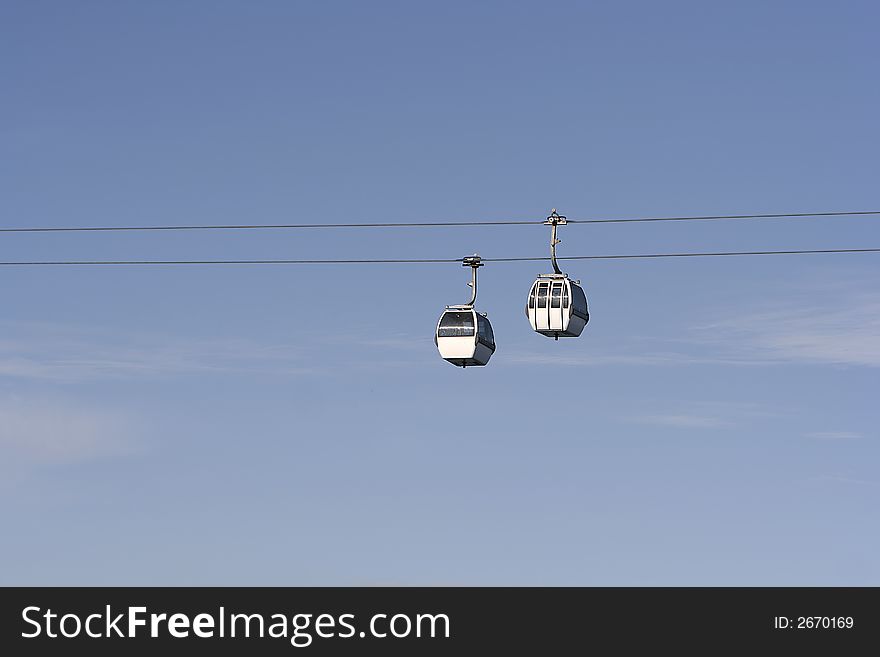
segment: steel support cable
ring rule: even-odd
[[[356,223],[343,223],[257,224],[173,225],[120,226],[26,227],[0,227],[0,233],[102,232],[192,231],[203,230],[251,230],[274,229],[324,229],[381,228],[442,227],[544,225],[544,221],[520,220],[502,220],[498,221],[455,221]],[[788,219],[880,215],[880,211],[853,211],[851,212],[833,212],[721,215],[619,218],[569,219],[568,224],[609,224],[727,220]]]
[[[261,259],[219,260],[56,260],[34,261],[0,261],[0,266],[82,266],[193,265],[314,265],[322,264],[333,265],[356,264],[435,264],[462,263],[462,258],[446,259]],[[557,260],[596,260],[707,257],[742,256],[875,253],[880,252],[880,248],[842,248],[837,249],[783,250],[662,253],[620,254],[570,256],[558,257]],[[538,257],[514,257],[482,258],[483,262],[508,263],[513,262],[531,262],[550,261],[548,256]]]

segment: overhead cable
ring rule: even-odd
[[[266,224],[159,225],[123,226],[60,226],[38,227],[0,227],[0,233],[50,233],[73,232],[107,232],[229,230],[296,229],[331,229],[442,227],[543,225],[545,221],[521,220],[475,220],[469,221],[382,222],[378,223],[310,223]],[[792,219],[880,215],[880,211],[841,211],[837,212],[813,212],[760,214],[681,216],[657,217],[569,219],[568,224],[609,224],[727,220]]]
[[[444,259],[248,259],[233,260],[229,259],[215,260],[56,260],[34,261],[0,261],[0,266],[127,266],[149,265],[158,266],[189,265],[336,265],[359,264],[419,264],[462,263],[462,258]],[[790,255],[879,253],[880,248],[844,248],[838,249],[786,250],[742,251],[658,253],[591,255],[557,257],[558,260],[656,259],[667,258]],[[531,262],[550,261],[549,257],[512,257],[482,258],[483,262],[508,263],[513,262]]]

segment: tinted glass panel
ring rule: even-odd
[[[475,333],[473,319],[473,314],[469,312],[446,312],[442,317],[438,331],[439,337],[473,336]]]
[[[477,315],[480,340],[494,346],[494,335],[490,323],[484,316]]]
[[[559,308],[561,304],[562,284],[560,283],[555,283],[552,288],[551,299],[551,308]]]
[[[538,308],[547,308],[547,296],[548,284],[543,283],[539,285],[538,294],[537,304]]]
[[[533,309],[535,306],[535,287],[533,286],[530,292],[529,297],[528,304],[528,308]]]
[[[569,306],[569,295],[568,288],[567,286],[563,288],[562,303],[563,308],[568,308]]]
[[[574,312],[583,316],[587,316],[587,301],[584,292],[579,286],[572,284],[572,304]]]

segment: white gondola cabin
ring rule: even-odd
[[[589,320],[586,296],[580,285],[563,274],[543,274],[536,279],[530,291],[525,311],[533,330],[543,335],[557,339],[561,337],[576,337],[580,335]]]
[[[439,319],[436,331],[435,342],[442,357],[454,365],[462,367],[486,365],[495,350],[494,337],[490,322],[486,316],[467,306],[448,306]]]
[[[438,321],[435,332],[435,343],[441,356],[454,365],[462,367],[483,366],[487,364],[495,350],[494,336],[490,322],[484,313],[477,312],[474,308],[477,290],[476,284],[477,270],[482,264],[480,257],[477,255],[463,258],[463,266],[472,267],[472,280],[469,284],[473,289],[469,304],[447,306]]]
[[[573,281],[559,269],[556,254],[556,245],[561,242],[557,238],[557,226],[567,224],[566,217],[558,215],[555,208],[544,224],[551,226],[551,262],[555,273],[539,275],[531,287],[525,309],[525,313],[534,331],[546,336],[556,339],[560,337],[579,337],[589,320],[586,296],[578,281]]]

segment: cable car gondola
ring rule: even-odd
[[[486,365],[495,351],[495,342],[491,325],[486,315],[474,309],[477,291],[477,269],[483,265],[479,256],[475,255],[463,258],[462,265],[472,267],[472,280],[468,285],[473,288],[469,304],[447,306],[439,319],[435,333],[435,343],[441,356],[454,365],[462,367]]]
[[[557,214],[555,208],[545,223],[552,226],[551,239],[551,257],[554,273],[539,275],[531,287],[525,309],[525,313],[533,329],[540,334],[557,339],[561,337],[576,337],[580,335],[589,320],[586,296],[578,281],[574,281],[559,269],[556,258],[556,245],[561,241],[556,238],[557,225],[568,223],[566,218]]]

